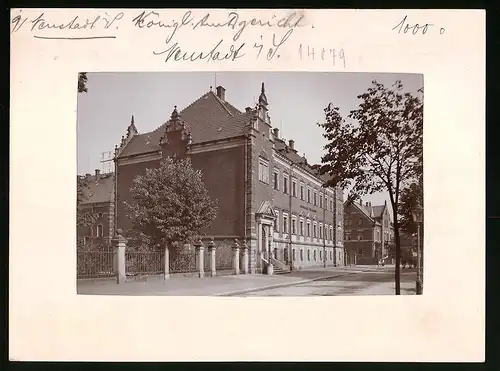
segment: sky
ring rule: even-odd
[[[211,86],[222,85],[226,90],[226,100],[242,112],[246,107],[254,105],[259,96],[262,82],[264,82],[269,105],[269,113],[273,127],[278,128],[282,138],[295,140],[295,147],[301,155],[305,154],[309,164],[320,163],[326,141],[322,136],[322,130],[316,123],[324,120],[324,110],[330,102],[339,107],[341,114],[346,115],[360,104],[357,96],[365,92],[375,80],[389,87],[397,80],[401,80],[406,91],[415,92],[423,86],[423,76],[418,74],[304,72],[130,72],[106,73],[88,73],[87,93],[79,93],[77,112],[77,168],[79,174],[92,173],[101,166],[101,152],[113,151],[125,133],[133,114],[138,133],[145,133],[154,130],[168,120],[175,104],[181,110],[210,90]],[[388,195],[384,193],[363,197],[374,204],[383,204],[386,199],[389,204]]]

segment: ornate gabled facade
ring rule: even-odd
[[[389,252],[390,246],[393,241],[393,230],[389,210],[386,202],[382,205],[372,206],[371,202],[366,202],[364,205],[361,199],[357,202],[351,201],[347,201],[344,207],[345,213],[344,217],[345,221],[345,234],[346,260],[348,264],[377,264],[383,258],[389,258]],[[386,259],[386,263],[391,261]]]
[[[125,201],[130,201],[133,179],[147,168],[157,167],[163,158],[189,156],[194,167],[200,170],[211,197],[218,200],[218,216],[203,233],[214,238],[218,244],[231,243],[235,239],[246,242],[249,248],[250,273],[262,272],[266,261],[270,260],[297,268],[310,266],[343,265],[343,198],[341,190],[323,186],[325,178],[320,176],[317,167],[310,166],[304,156],[298,156],[294,141],[285,142],[279,135],[279,130],[272,128],[269,112],[269,103],[262,83],[258,104],[241,111],[227,102],[225,89],[221,86],[204,94],[180,112],[175,105],[168,121],[150,133],[138,134],[133,122],[115,153],[116,189],[116,227],[126,230],[132,227],[125,205]]]

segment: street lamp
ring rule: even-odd
[[[422,283],[421,260],[421,252],[420,223],[422,223],[423,217],[423,209],[419,202],[412,212],[413,221],[417,224],[417,267],[416,290],[416,294],[421,296],[422,292]]]

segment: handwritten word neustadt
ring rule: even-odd
[[[132,21],[134,25],[139,28],[150,28],[154,27],[171,29],[172,31],[167,37],[165,41],[168,44],[180,28],[189,28],[193,30],[205,28],[227,28],[236,31],[233,36],[233,41],[237,41],[248,26],[255,26],[269,28],[292,29],[305,26],[301,23],[305,17],[294,12],[286,17],[278,18],[275,14],[269,19],[263,20],[255,18],[249,19],[243,19],[238,13],[233,11],[228,13],[225,19],[218,21],[213,21],[210,12],[198,18],[194,16],[192,11],[187,11],[180,19],[167,22],[161,19],[159,13],[154,11],[143,11],[136,17]]]
[[[315,49],[316,48],[306,45],[300,44],[298,50],[298,55],[301,60],[312,60],[310,61],[319,60],[326,60],[331,59],[333,66],[336,66],[337,61],[342,64],[345,69],[346,65],[346,58],[345,54],[344,49],[325,48],[324,47]]]
[[[397,25],[392,28],[393,31],[397,31],[398,35],[402,33],[406,34],[410,32],[413,35],[420,34],[425,35],[430,28],[434,27],[434,24],[426,23],[421,25],[417,23],[415,24],[410,24],[408,21],[408,16],[406,15]],[[446,30],[442,26],[439,30],[439,34],[442,35]]]
[[[29,31],[35,33],[47,30],[65,30],[82,31],[94,29],[109,30],[118,28],[119,21],[124,17],[124,12],[118,12],[110,15],[106,12],[104,16],[98,15],[92,18],[83,18],[76,16],[66,22],[58,23],[49,21],[43,12],[35,18],[30,20],[20,14],[13,18],[12,23],[13,24],[12,33],[17,32],[24,26],[28,20],[31,25]],[[45,34],[43,35],[37,34],[33,36],[42,39],[85,39],[108,38],[114,38],[117,36],[96,36],[80,37],[49,35]]]

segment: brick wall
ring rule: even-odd
[[[210,235],[223,236],[236,236],[240,237],[244,235],[244,146],[236,147],[205,152],[192,155],[192,161],[193,167],[202,171],[203,179],[211,197],[218,200],[218,213],[216,218],[204,232]]]

